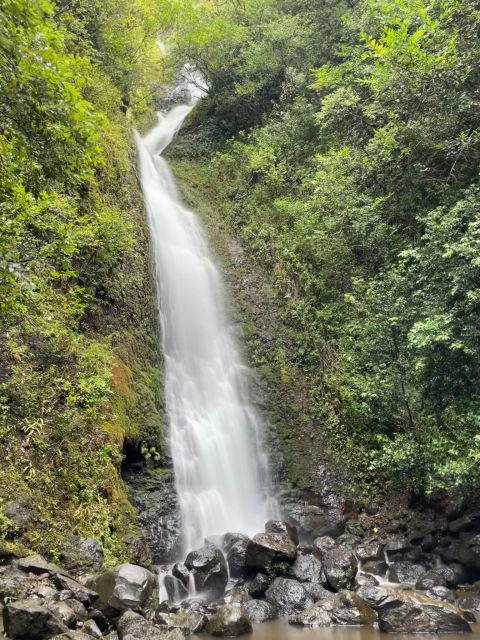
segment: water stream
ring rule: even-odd
[[[192,83],[186,86],[191,99],[185,104],[176,106],[167,113],[158,115],[158,124],[144,137],[136,136],[140,175],[153,247],[165,367],[165,397],[168,416],[169,438],[182,523],[184,551],[202,546],[205,537],[232,531],[251,535],[264,529],[265,520],[278,515],[275,502],[269,495],[268,462],[262,443],[263,427],[255,409],[249,400],[248,387],[249,372],[241,356],[230,321],[223,282],[203,230],[195,214],[182,204],[174,179],[162,153],[171,142],[199,96],[199,91]]]

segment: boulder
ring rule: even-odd
[[[222,540],[222,547],[227,554],[231,547],[240,542],[244,542],[246,543],[251,539],[247,535],[239,533],[226,533]]]
[[[264,600],[251,600],[241,605],[252,624],[256,624],[263,623],[277,618],[277,611],[274,605]]]
[[[189,594],[188,589],[181,580],[172,575],[166,575],[163,579],[163,586],[166,592],[169,601],[173,603],[177,603],[187,598]]]
[[[298,503],[291,505],[287,510],[288,519],[297,529],[302,539],[312,540],[316,537],[323,536],[330,536],[337,537],[344,533],[347,518],[344,514],[342,509],[335,506],[323,506]]]
[[[388,595],[377,607],[380,630],[390,633],[402,633],[406,634],[421,633],[455,633],[472,631],[464,617],[461,610],[451,604],[431,599],[424,595],[417,592],[395,589],[387,589]]]
[[[52,640],[91,640],[91,636],[81,631],[74,631],[72,630],[53,637]]]
[[[150,597],[156,585],[155,576],[145,568],[130,564],[122,564],[107,572],[100,575],[94,582],[95,588],[99,595],[96,605],[108,618],[128,609],[136,610],[144,606]]]
[[[426,570],[423,566],[403,561],[395,562],[390,564],[387,576],[391,582],[406,584],[415,585],[419,578],[425,574]]]
[[[290,616],[300,612],[307,607],[313,604],[313,600],[304,585],[295,580],[284,578],[276,578],[266,592],[266,598],[277,610],[280,616]]]
[[[28,577],[25,573],[10,566],[0,567],[0,603],[17,600],[22,600],[28,598],[30,587],[30,581]]]
[[[480,533],[472,533],[467,535],[461,542],[459,546],[457,556],[455,559],[469,569],[480,569]]]
[[[357,562],[353,553],[344,547],[337,545],[331,537],[326,536],[315,539],[313,546],[313,553],[322,563],[326,578],[328,583],[335,591],[339,591],[353,588],[355,575],[357,570]]]
[[[53,614],[62,622],[69,628],[76,628],[77,617],[74,609],[69,606],[66,602],[62,601],[53,602],[48,605],[48,607]]]
[[[303,587],[304,586],[308,594],[314,603],[329,597],[333,594],[333,593],[324,587],[319,583],[303,583]]]
[[[172,575],[183,583],[184,586],[188,588],[190,573],[186,566],[182,563],[175,563],[172,569]]]
[[[376,620],[375,612],[366,604],[364,600],[355,593],[347,591],[343,591],[323,600],[306,609],[289,620],[290,624],[312,627],[321,627],[333,625],[347,625],[351,626],[368,625],[373,625]]]
[[[415,589],[421,591],[427,591],[432,588],[440,586],[445,587],[446,585],[446,580],[445,576],[437,572],[433,571],[429,571],[420,576],[417,581],[415,585]]]
[[[368,543],[364,543],[356,547],[355,552],[357,559],[363,563],[370,561],[378,561],[384,559],[384,549],[383,545],[378,542],[372,542]]]
[[[248,543],[246,551],[246,567],[259,570],[265,569],[273,564],[282,562],[293,563],[297,555],[297,551],[295,543],[286,535],[278,533],[265,533],[255,535],[253,539]]]
[[[41,575],[46,574],[50,576],[57,574],[64,575],[69,575],[61,566],[48,562],[40,554],[19,559],[16,563],[17,568],[26,573],[31,573],[37,575]]]
[[[72,597],[82,603],[87,607],[92,605],[98,599],[99,595],[97,591],[87,587],[69,577],[61,575],[55,575],[53,579],[55,586],[61,591],[70,592]]]
[[[99,628],[102,632],[106,632],[109,628],[109,623],[107,619],[104,614],[100,611],[96,609],[90,609],[88,613],[88,618],[94,621]]]
[[[362,568],[364,572],[379,576],[385,576],[388,569],[388,565],[383,561],[368,561],[362,564]]]
[[[206,630],[208,634],[215,636],[235,637],[250,633],[252,632],[252,625],[246,613],[241,607],[234,605],[223,605],[210,619],[207,624]]]
[[[299,539],[297,527],[286,522],[274,520],[271,520],[266,523],[265,528],[265,533],[277,533],[288,536],[296,545],[300,544],[299,543]]]
[[[68,599],[63,602],[71,608],[75,614],[77,621],[86,621],[92,615],[87,610],[84,604],[74,599]]]
[[[459,594],[457,599],[456,604],[461,610],[465,611],[480,612],[480,593],[472,592],[464,592]]]
[[[247,538],[238,540],[229,547],[226,557],[231,577],[240,577],[245,573],[246,567],[246,561],[247,547],[251,539]]]
[[[69,628],[46,606],[40,604],[38,600],[27,599],[4,605],[3,617],[5,632],[8,636],[14,640],[41,640],[67,632]]]
[[[97,570],[101,568],[104,558],[103,550],[102,547],[98,541],[91,537],[80,538],[80,542],[78,547],[80,559],[83,563],[88,565]]]
[[[426,595],[431,598],[447,602],[454,603],[456,599],[455,597],[455,593],[451,590],[446,587],[442,586],[435,586],[427,591]]]
[[[252,599],[248,591],[249,585],[244,583],[238,583],[227,591],[224,597],[224,602],[230,604],[241,604]]]
[[[201,632],[205,628],[207,621],[207,617],[202,613],[184,610],[180,610],[175,613],[161,613],[157,614],[155,620],[158,624],[166,626],[169,629],[179,629],[183,631],[188,635]]]
[[[225,559],[221,550],[216,545],[208,544],[203,547],[188,554],[184,564],[193,574],[196,590],[206,599],[212,601],[220,598],[223,596],[228,580],[228,573]]]
[[[179,629],[175,629],[171,631],[166,631],[157,627],[134,611],[128,610],[123,613],[116,625],[119,640],[184,640],[185,634]]]
[[[248,593],[254,598],[262,598],[272,581],[268,576],[262,573],[257,573],[254,579],[249,583],[248,588]]]
[[[94,620],[89,619],[89,620],[85,622],[82,628],[82,632],[85,633],[91,637],[99,639],[103,636],[102,632]]]
[[[295,577],[299,582],[310,583],[319,583],[325,586],[327,582],[326,576],[321,562],[316,556],[308,554],[310,555],[302,555],[298,556],[293,566],[293,573]]]

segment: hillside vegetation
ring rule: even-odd
[[[480,13],[476,2],[451,0],[362,0],[358,2],[271,0],[246,2],[195,3],[198,13],[192,22],[181,21],[172,38],[179,59],[189,59],[204,75],[211,88],[173,150],[177,174],[212,203],[231,234],[240,237],[252,263],[263,267],[275,291],[290,338],[287,351],[272,350],[266,358],[288,387],[290,372],[301,371],[307,383],[310,416],[333,456],[347,467],[352,486],[366,497],[390,486],[421,494],[438,489],[471,488],[479,483],[480,435],[479,429],[480,195],[478,182],[480,142],[479,45]],[[293,422],[283,427],[286,450],[295,448],[303,415]]]

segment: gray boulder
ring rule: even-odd
[[[426,569],[423,566],[403,561],[395,562],[390,564],[388,572],[388,577],[391,582],[393,582],[414,585],[426,573]]]
[[[293,566],[293,573],[295,577],[299,582],[308,583],[319,583],[324,586],[327,584],[327,579],[321,561],[313,555],[309,554],[307,555],[302,555],[298,556]]]
[[[116,627],[119,640],[184,640],[185,634],[179,629],[175,629],[169,632],[157,627],[137,613],[130,610],[124,612],[118,621]]]
[[[440,586],[445,587],[446,585],[446,580],[445,576],[440,573],[433,571],[429,571],[420,576],[417,580],[415,585],[415,589],[421,591],[427,591],[432,588]]]
[[[37,575],[41,575],[46,574],[50,576],[57,574],[64,575],[69,575],[61,566],[48,562],[40,554],[19,559],[16,563],[17,568],[26,573],[29,573]]]
[[[166,626],[169,629],[180,629],[188,635],[201,632],[205,627],[207,622],[207,618],[203,613],[184,610],[180,610],[175,613],[158,613],[155,620],[158,624]]]
[[[94,620],[88,619],[84,624],[81,631],[92,637],[98,639],[102,638],[103,635],[102,632]]]
[[[175,603],[182,601],[188,597],[189,593],[187,588],[181,580],[172,575],[166,575],[163,581],[163,585],[167,593],[168,599],[170,602]]]
[[[257,624],[269,621],[277,618],[278,615],[275,606],[269,602],[264,600],[251,600],[242,604],[242,607],[252,623]]]
[[[175,563],[172,569],[172,575],[176,578],[182,582],[185,587],[188,587],[190,573],[186,566],[182,563]]]
[[[41,605],[38,600],[28,599],[7,604],[3,607],[3,618],[5,633],[14,640],[41,640],[67,632],[68,628],[47,606]]]
[[[261,598],[265,593],[272,581],[268,576],[263,573],[258,573],[255,577],[248,585],[248,593],[254,598]]]
[[[378,561],[384,559],[384,549],[383,545],[378,542],[370,542],[368,543],[363,543],[356,547],[355,553],[359,561],[363,562],[362,563],[370,561]]]
[[[228,573],[225,559],[221,550],[216,546],[212,544],[208,544],[203,547],[190,553],[185,560],[185,565],[193,574],[197,593],[201,594],[203,598],[211,601],[219,599],[223,596],[228,580]]]
[[[138,610],[147,603],[156,585],[156,578],[151,572],[140,566],[129,564],[122,564],[99,576],[94,582],[95,588],[99,595],[96,607],[110,617],[128,609]]]
[[[207,633],[214,636],[235,637],[250,633],[252,632],[252,625],[245,611],[240,606],[234,605],[224,605],[208,621],[206,629]]]
[[[470,626],[464,617],[461,610],[451,604],[431,599],[424,595],[417,592],[402,590],[388,589],[388,596],[377,607],[380,630],[390,633],[414,634],[419,633],[450,633],[471,632]]]
[[[333,625],[347,625],[352,626],[369,625],[373,625],[376,620],[375,612],[366,604],[364,600],[355,593],[347,591],[343,591],[313,605],[289,620],[290,624],[312,627],[321,627]]]
[[[282,562],[293,563],[297,555],[297,551],[295,543],[286,535],[278,533],[265,533],[255,535],[253,539],[248,543],[246,553],[246,567],[253,569],[262,570],[267,568],[273,564]]]
[[[476,612],[480,612],[480,593],[476,592],[464,592],[459,594],[457,599],[456,604],[461,610],[466,611]]]
[[[53,602],[48,605],[48,607],[53,614],[62,622],[69,628],[76,628],[77,617],[75,612],[73,608],[69,606],[66,602],[62,601]]]
[[[456,598],[454,592],[446,587],[442,586],[434,586],[427,591],[426,594],[430,598],[452,603],[455,603]]]
[[[329,585],[336,591],[354,588],[354,580],[357,569],[357,561],[352,551],[342,546],[336,544],[332,538],[327,536],[315,539],[313,546],[313,553],[322,563],[326,578]]]
[[[61,591],[70,592],[72,597],[82,603],[87,607],[92,605],[98,599],[99,595],[97,591],[87,587],[73,579],[67,576],[59,575],[54,575],[53,580],[56,587]]]
[[[297,546],[299,543],[299,539],[297,527],[286,522],[274,520],[271,520],[266,523],[265,528],[265,533],[277,533],[288,536]]]
[[[306,589],[307,593],[313,601],[314,603],[329,597],[332,596],[332,592],[324,587],[319,583],[303,583],[303,585]]]
[[[244,537],[244,539],[239,539],[229,547],[226,557],[230,572],[230,575],[234,577],[240,577],[245,573],[246,567],[246,561],[247,547],[251,539]]]
[[[307,607],[313,604],[313,600],[304,585],[295,580],[284,578],[276,578],[266,592],[266,598],[277,610],[280,616],[290,616],[300,612]]]

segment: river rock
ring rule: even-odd
[[[472,631],[470,626],[462,614],[461,610],[451,604],[431,599],[420,593],[403,590],[387,589],[388,595],[377,607],[380,629],[385,632],[410,634],[415,633],[455,633]]]
[[[48,562],[40,554],[19,559],[16,563],[17,568],[26,573],[31,573],[37,575],[41,575],[46,574],[50,576],[57,574],[62,575],[69,575],[61,566]]]
[[[118,621],[116,627],[119,640],[184,640],[185,634],[179,629],[175,629],[168,632],[157,627],[134,611],[129,610],[124,612]]]
[[[265,533],[277,533],[288,536],[296,545],[300,544],[299,543],[299,537],[297,528],[293,525],[286,522],[274,520],[271,520],[266,523],[265,528]]]
[[[248,543],[250,539],[247,535],[239,533],[227,533],[223,536],[222,541],[222,548],[227,554],[231,547],[235,545],[239,542],[243,542]]]
[[[29,599],[6,604],[3,610],[3,617],[5,632],[8,636],[14,640],[42,640],[68,631],[68,627],[46,606],[41,604],[38,600]]]
[[[264,600],[250,600],[250,601],[243,603],[242,606],[250,621],[255,624],[263,623],[277,618],[278,615],[275,606],[269,602]]]
[[[225,559],[221,550],[216,545],[208,544],[203,547],[188,554],[185,563],[186,567],[192,572],[194,577],[196,590],[207,600],[216,600],[222,596],[228,581],[228,573]]]
[[[378,576],[385,576],[388,569],[388,565],[383,561],[366,561],[362,566],[364,572],[372,574]]]
[[[480,612],[480,593],[470,592],[466,592],[459,594],[456,603],[457,606],[464,611]]]
[[[58,602],[49,603],[48,607],[56,617],[68,627],[71,628],[75,628],[77,620],[76,614],[73,608],[69,606],[66,602],[58,601]]]
[[[128,609],[138,609],[145,605],[150,597],[156,585],[156,578],[151,572],[140,566],[129,564],[122,564],[99,576],[94,582],[95,588],[99,595],[96,607],[110,617]]]
[[[231,577],[240,577],[245,573],[246,567],[246,561],[247,547],[251,540],[247,537],[243,537],[242,539],[239,539],[229,546],[226,558],[229,568]]]
[[[357,546],[355,550],[355,554],[359,561],[365,563],[371,561],[378,561],[384,559],[384,549],[383,545],[378,542],[371,542],[369,543],[364,543]]]
[[[176,603],[188,598],[189,593],[187,588],[182,581],[172,575],[166,575],[163,580],[163,585],[167,593],[169,601],[173,603]]]
[[[172,569],[172,575],[182,582],[185,587],[188,587],[190,573],[187,567],[182,563],[175,563]]]
[[[308,594],[314,603],[329,597],[332,595],[332,592],[327,589],[319,583],[303,583],[303,587],[304,586]]]
[[[236,605],[224,605],[210,619],[207,624],[206,631],[211,635],[216,636],[235,637],[250,633],[252,632],[252,625],[247,615],[243,609]]]
[[[454,603],[456,599],[455,594],[453,591],[443,586],[435,586],[427,591],[426,595],[431,598],[447,602]]]
[[[83,632],[94,638],[101,639],[103,635],[102,632],[94,620],[89,619],[89,620],[85,622],[82,628],[82,632]]]
[[[0,603],[10,601],[27,599],[31,585],[31,582],[27,575],[23,572],[18,570],[11,566],[6,566],[4,567],[0,567]]]
[[[272,581],[268,576],[260,572],[255,577],[248,585],[248,593],[254,598],[261,598],[265,593]]]
[[[328,584],[336,591],[340,591],[346,589],[352,589],[354,585],[354,580],[357,569],[357,562],[353,553],[349,550],[337,544],[331,537],[326,536],[315,539],[313,545],[313,553],[322,563]]]
[[[205,628],[207,621],[207,617],[202,613],[192,611],[180,610],[175,613],[160,613],[156,615],[155,621],[160,625],[164,625],[169,629],[175,629],[177,628],[183,631],[188,635],[201,632]]]
[[[293,566],[293,573],[295,577],[299,582],[310,583],[319,583],[324,586],[327,584],[327,579],[322,564],[318,558],[311,554],[303,555],[298,556]]]
[[[245,583],[238,583],[227,591],[224,597],[224,602],[228,604],[241,604],[252,599],[248,591],[249,584]]]
[[[415,585],[418,580],[426,573],[426,569],[422,566],[417,564],[412,564],[409,562],[401,561],[397,562],[391,563],[387,574],[390,581],[398,583]]]
[[[313,600],[304,585],[295,580],[284,578],[276,578],[267,590],[266,595],[267,601],[274,605],[280,615],[285,616],[290,616],[300,612],[307,607],[313,604]]]
[[[99,595],[97,591],[87,587],[75,580],[67,576],[59,575],[55,575],[53,579],[55,586],[61,591],[69,592],[71,597],[81,602],[87,607],[92,605],[98,599]]]
[[[427,591],[435,587],[441,586],[446,587],[446,580],[445,576],[437,572],[433,571],[428,571],[430,572],[425,573],[419,577],[415,585],[415,589],[421,591]]]
[[[293,563],[297,554],[296,544],[287,536],[279,533],[264,533],[255,535],[247,546],[246,555],[246,566],[252,569],[263,569],[267,568],[273,563],[278,563],[282,562]]]
[[[289,620],[290,624],[312,627],[321,627],[333,625],[373,625],[376,620],[375,612],[366,604],[364,600],[355,593],[347,591],[343,591],[323,600],[306,609]]]
[[[287,511],[288,518],[296,527],[299,533],[300,537],[304,540],[312,541],[315,537],[324,536],[339,537],[345,530],[346,517],[341,508],[298,503],[290,506]]]
[[[77,621],[86,621],[92,615],[87,610],[84,604],[72,598],[71,598],[64,601],[67,606],[74,611]]]

